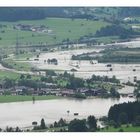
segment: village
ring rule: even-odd
[[[80,94],[86,96],[86,97],[89,96],[99,96],[104,94],[108,94],[106,92],[102,92],[104,91],[100,88],[77,88],[76,90],[72,89],[62,88],[57,87],[57,85],[55,84],[50,83],[46,83],[47,86],[49,86],[45,88],[41,88],[35,89],[30,87],[22,86],[15,86],[11,88],[5,89],[7,88],[2,88],[2,85],[0,85],[0,95],[10,95],[14,96],[19,95],[23,96],[27,95],[36,96],[43,96],[52,95],[56,96],[71,97],[75,97],[76,94]]]
[[[26,31],[30,31],[40,33],[44,33],[51,34],[52,32],[53,31],[44,25],[41,25],[37,26],[29,24],[16,24],[18,25],[13,25],[13,29],[17,30]]]

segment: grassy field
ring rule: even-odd
[[[103,42],[105,44],[112,43],[120,40],[118,36],[108,36],[106,37],[101,37],[97,38],[97,42]]]
[[[119,132],[121,129],[125,132],[140,132],[140,126],[130,126],[128,127],[125,125],[122,126],[118,128],[111,127],[107,128],[109,129],[105,128],[99,132]]]
[[[125,124],[124,126],[117,128],[110,127],[107,129],[105,128],[102,130],[96,132],[119,132],[121,128],[122,129],[123,129],[124,132],[140,132],[140,126],[138,127],[134,126],[136,127],[132,126],[126,127]],[[62,129],[68,129],[68,127],[66,126],[64,127],[59,127],[46,129],[36,130],[32,130],[32,132],[44,132],[48,131],[49,132],[60,131]]]
[[[73,20],[68,18],[46,18],[48,19],[40,20],[27,21],[9,22],[0,22],[0,24],[8,25],[6,26],[8,27],[4,27],[0,30],[4,30],[4,32],[0,32],[0,42],[1,46],[15,45],[17,33],[18,33],[19,38],[19,42],[23,44],[29,43],[33,44],[37,44],[41,42],[47,43],[48,44],[52,44],[60,42],[65,39],[69,38],[71,40],[76,40],[80,38],[82,36],[87,35],[91,33],[95,34],[96,31],[105,26],[109,24],[109,23],[102,21],[96,21],[81,19],[77,19]],[[40,33],[28,31],[21,31],[13,29],[13,25],[17,25],[15,24],[25,24],[40,25],[44,25],[48,27],[49,29],[53,31],[54,32],[50,35],[51,34]]]
[[[31,66],[29,63],[25,62],[17,61],[10,59],[4,59],[6,60],[2,60],[9,66],[7,67],[20,71],[30,71],[32,67]]]
[[[18,95],[14,96],[10,95],[3,96],[5,95],[1,95],[0,98],[0,103],[3,103],[16,102],[31,101],[32,101],[32,97],[34,96],[22,96]],[[63,97],[61,97],[50,95],[47,96],[35,96],[35,100],[46,100],[59,99]]]
[[[22,60],[26,61],[28,57],[29,58],[30,58],[37,55],[38,53],[33,52],[35,53],[31,52],[26,52],[23,54],[16,54],[13,59],[16,60]]]
[[[14,72],[8,71],[4,71],[0,70],[0,80],[7,78],[16,80],[17,79],[20,77],[20,74]]]
[[[140,55],[140,51],[139,50],[137,51],[133,50],[135,51],[131,50],[129,51],[116,51],[112,54],[115,55],[120,55],[124,56],[127,55],[125,56],[129,55],[133,56],[134,55]]]
[[[32,132],[60,132],[61,129],[68,129],[68,127],[66,126],[62,126],[64,127],[58,127],[45,129],[35,130],[30,131]]]
[[[2,80],[6,78],[7,78],[15,80],[19,80],[21,75],[20,73],[13,72],[9,71],[6,71],[0,70],[0,80]],[[32,75],[31,78],[31,79],[36,80],[40,79],[40,76],[36,75]],[[26,74],[25,75],[26,77]]]

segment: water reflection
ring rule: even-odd
[[[32,97],[33,105],[35,102],[35,96]]]

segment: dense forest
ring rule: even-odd
[[[115,122],[123,124],[131,123],[135,125],[140,125],[140,102],[136,102],[138,101],[134,102],[131,102],[119,104],[117,104],[111,107],[109,111],[108,116],[109,120],[113,120]]]
[[[120,10],[118,10],[118,15],[121,17],[136,16],[139,16],[140,14],[140,8],[138,7],[123,7],[125,8],[120,8]]]
[[[22,20],[20,19],[25,20],[26,18],[26,20],[41,19],[45,18],[46,17],[43,9],[35,8],[0,8],[0,21],[13,21]]]
[[[24,20],[28,20],[43,19],[47,17],[65,17],[66,15],[66,14],[63,8],[54,8],[56,7],[52,8],[23,8],[25,7],[20,8],[16,8],[12,7],[13,8],[6,8],[2,7],[4,8],[1,7],[0,10],[0,21],[11,21]]]
[[[27,8],[23,7],[18,8],[14,7],[9,8],[3,7],[1,7],[0,10],[0,21],[13,21],[24,20],[28,20],[43,19],[49,17],[60,17],[67,18],[87,18],[91,19],[95,17],[94,15],[90,14],[85,10],[87,8],[77,7],[79,8],[67,7],[47,7],[39,8],[41,7],[36,8],[30,7]]]
[[[42,7],[44,8],[37,7],[39,8],[27,7],[29,8],[21,7],[20,8],[14,7],[9,8],[7,7],[1,7],[0,10],[0,21],[9,21],[26,20],[43,19],[47,17],[67,17],[78,18],[82,18],[95,19],[96,16],[100,15],[99,17],[101,17],[101,12],[104,16],[109,16],[109,15],[114,17],[121,18],[131,16],[139,16],[140,12],[140,8],[133,7],[127,7],[123,8],[117,7],[110,8],[98,7],[77,7]]]
[[[96,36],[100,37],[101,36],[118,36],[122,39],[128,38],[129,37],[133,35],[138,35],[139,33],[135,31],[132,30],[132,28],[124,28],[123,26],[117,25],[112,25],[104,27],[103,27],[98,31],[96,32]]]

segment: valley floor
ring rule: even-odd
[[[18,95],[12,96],[13,95],[8,95],[4,96],[6,95],[1,95],[0,98],[0,103],[3,103],[16,102],[31,101],[33,101],[33,96],[26,96],[28,95],[22,96]],[[35,96],[35,101],[38,100],[47,100],[56,99],[63,98],[61,97],[50,95],[46,96]]]

